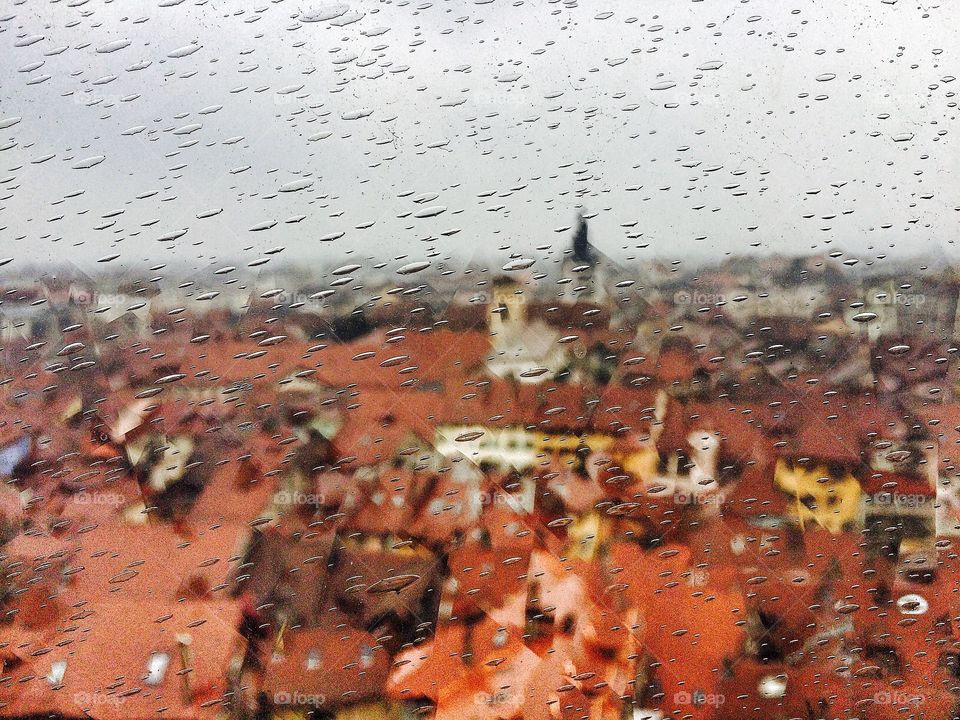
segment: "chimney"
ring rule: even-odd
[[[182,698],[185,705],[191,705],[193,701],[190,677],[192,669],[191,666],[191,655],[190,646],[192,643],[192,636],[186,633],[177,633],[176,640],[179,647],[179,651],[182,668],[180,674],[182,686]]]

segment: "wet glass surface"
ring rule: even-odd
[[[542,720],[948,719],[960,717],[960,651],[958,591],[960,385],[954,72],[960,13],[952,4],[810,2],[499,0],[223,3],[212,0],[6,0],[0,14],[0,718],[129,718]]]

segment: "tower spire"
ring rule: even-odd
[[[583,263],[594,264],[596,261],[596,253],[589,240],[587,221],[584,217],[582,212],[578,212],[578,226],[573,241],[573,257],[575,261]]]

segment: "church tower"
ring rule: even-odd
[[[590,243],[586,216],[581,211],[578,215],[578,224],[574,235],[571,249],[567,251],[562,266],[563,278],[572,278],[572,282],[567,284],[563,299],[566,304],[574,304],[579,301],[603,304],[607,301],[606,282],[606,258]]]
[[[507,276],[501,276],[493,279],[489,305],[489,326],[490,332],[502,337],[510,336],[524,327],[526,320],[526,297],[521,288],[521,284],[511,277]]]

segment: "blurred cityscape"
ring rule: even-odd
[[[468,718],[946,718],[960,698],[956,538],[960,532],[960,377],[957,350],[959,279],[931,273],[853,276],[832,257],[731,259],[695,273],[668,265],[624,268],[594,249],[583,222],[551,278],[520,256],[503,267],[446,272],[423,261],[391,271],[346,264],[309,278],[303,270],[245,279],[227,269],[218,282],[159,290],[163,279],[133,281],[50,274],[33,283],[7,277],[2,293],[2,425],[0,429],[2,599],[0,713],[3,717]]]

